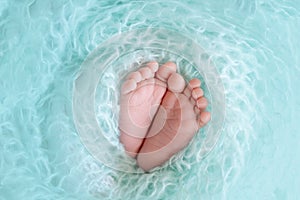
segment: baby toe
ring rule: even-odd
[[[136,89],[137,85],[136,81],[133,79],[129,79],[125,81],[122,86],[121,93],[123,94],[127,94],[135,89]]]
[[[133,79],[134,80],[137,82],[140,82],[142,80],[142,76],[140,72],[136,71],[131,73],[127,76],[127,80]]]
[[[183,92],[184,93],[186,97],[190,98],[192,96],[192,92],[194,88],[199,88],[201,84],[200,80],[195,78],[193,79],[191,79],[187,85]]]
[[[201,81],[199,79],[195,78],[194,78],[192,79],[191,79],[189,83],[190,87],[194,89],[195,88],[199,88],[201,85]]]
[[[200,88],[194,88],[192,91],[192,97],[196,100],[201,97],[202,97],[204,93],[202,89]]]
[[[205,97],[201,97],[197,99],[196,103],[197,107],[201,110],[206,109],[206,108],[208,104],[208,102],[206,98]]]
[[[199,128],[203,127],[204,126],[209,122],[211,118],[211,114],[208,112],[204,111],[203,113],[202,111],[198,118],[198,122]]]

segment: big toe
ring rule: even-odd
[[[175,73],[171,74],[167,81],[168,89],[173,92],[175,93],[179,93],[183,92],[183,91],[185,87],[185,81],[183,77],[179,74],[178,73]]]
[[[161,66],[160,66],[155,75],[156,77],[157,78],[164,82],[166,82],[170,76],[172,74],[176,72],[176,68],[177,68],[176,64],[172,62],[166,62],[166,63]]]

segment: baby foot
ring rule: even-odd
[[[126,153],[132,157],[136,157],[142,144],[155,115],[158,109],[162,99],[166,91],[167,86],[165,77],[169,76],[176,71],[176,65],[168,63],[165,64],[158,69],[158,62],[149,62],[146,66],[128,75],[121,89],[120,106],[119,128],[120,130],[120,141],[124,146]]]
[[[210,113],[205,111],[208,103],[205,97],[203,97],[203,91],[200,87],[200,81],[197,79],[192,79],[185,88],[185,82],[182,76],[177,73],[173,73],[167,80],[168,89],[165,95],[154,119],[151,127],[137,157],[138,165],[146,171],[163,164],[165,162],[172,156],[184,148],[191,140],[198,130],[206,124],[210,119]]]

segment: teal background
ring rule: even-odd
[[[167,199],[300,199],[300,193],[300,134],[299,130],[300,96],[299,90],[300,82],[300,1],[265,0],[185,1],[120,1],[72,0],[68,1],[30,0],[0,0],[0,199]],[[205,49],[214,61],[224,85],[226,98],[226,118],[219,143],[206,159],[190,165],[180,160],[178,165],[149,175],[128,174],[115,171],[95,162],[82,145],[76,132],[72,117],[72,94],[73,82],[81,64],[90,52],[112,35],[133,29],[148,27],[161,27],[178,31],[192,38]]]

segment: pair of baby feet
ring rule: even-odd
[[[203,91],[200,87],[201,82],[197,79],[192,79],[186,85],[184,78],[178,73],[176,64],[172,62],[168,62],[159,67],[158,63],[153,61],[148,63],[143,67],[136,71],[129,74],[121,87],[120,108],[119,124],[120,134],[120,141],[124,146],[126,153],[132,157],[137,159],[137,163],[143,170],[148,171],[157,166],[161,165],[176,153],[184,148],[188,144],[199,129],[209,122],[210,118],[210,113],[205,111],[208,104],[207,100],[203,95]]]

